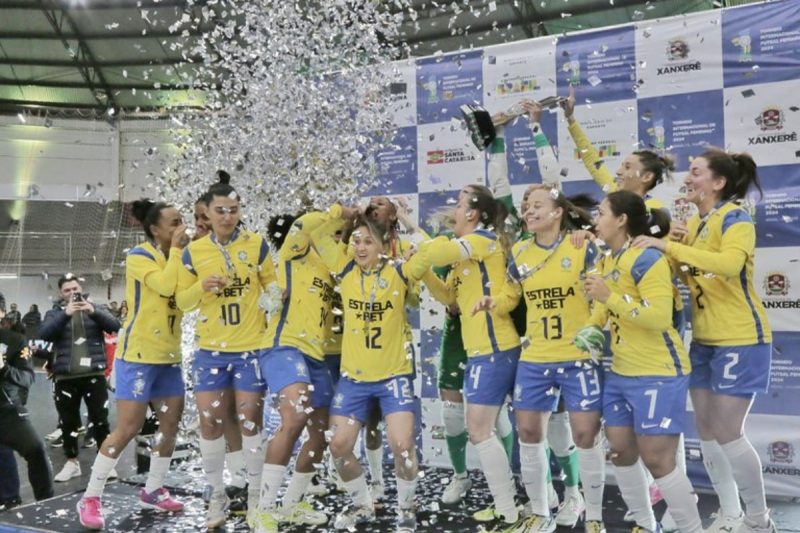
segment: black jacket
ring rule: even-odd
[[[64,308],[66,304],[62,302],[62,306],[51,310],[47,312],[39,328],[39,338],[53,343],[54,361],[49,362],[52,373],[57,377],[74,374],[70,372],[71,357],[75,339],[72,338],[72,327],[71,320],[82,319],[84,322],[85,340],[91,362],[84,373],[89,374],[98,374],[103,372],[106,367],[106,360],[103,332],[114,333],[120,329],[120,323],[104,308],[95,305],[95,313],[76,312],[72,317],[66,315]]]
[[[1,356],[6,364],[0,369],[0,408],[12,405],[24,413],[24,406],[27,401],[28,392],[34,381],[34,371],[31,359],[31,355],[26,340],[22,335],[6,329],[0,329],[0,352],[4,352]]]

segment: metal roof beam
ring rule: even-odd
[[[183,32],[188,32],[189,37],[199,36],[212,29],[211,27],[203,28],[196,28],[192,27],[173,32],[166,30],[158,30],[148,29],[145,34],[140,30],[136,31],[130,30],[111,30],[100,32],[84,33],[80,35],[83,40],[130,39],[144,39],[148,38],[169,39],[184,38],[188,36]],[[5,32],[0,32],[0,40],[17,40],[22,39],[45,40],[61,40],[62,38],[71,39],[78,39],[78,35],[65,31],[60,35],[49,32],[33,31],[29,32],[15,31],[7,31]],[[2,8],[0,8],[0,13],[2,13]]]
[[[187,0],[112,0],[104,2],[96,0],[90,0],[84,3],[73,0],[42,0],[40,5],[22,0],[4,0],[0,5],[0,10],[4,9],[37,10],[41,9],[83,11],[118,9],[151,9],[169,7],[189,7]],[[206,1],[196,0],[192,6],[203,6]]]
[[[116,84],[108,87],[109,95],[109,101],[112,97],[111,91],[135,90],[150,91],[177,90],[205,90],[206,87],[197,86],[197,87],[187,84],[163,83],[156,81],[147,84],[137,83]],[[10,79],[0,78],[0,86],[26,86],[81,89],[87,89],[86,83],[78,81],[40,80]],[[108,105],[101,98],[97,101],[107,107]]]
[[[67,10],[49,7],[54,3],[49,0],[39,0],[39,4],[44,15],[57,34],[61,36],[61,40],[66,50],[72,55],[74,64],[85,81],[98,103],[116,107],[112,91],[87,44],[81,38],[81,33]],[[74,51],[62,32],[65,23],[73,34],[77,36],[78,50]],[[103,90],[108,101],[104,102],[102,96],[98,93],[98,89]],[[89,63],[93,66],[83,66],[82,63]]]
[[[173,57],[175,58],[136,58],[108,61],[97,61],[61,60],[34,58],[4,58],[0,57],[0,65],[21,65],[51,67],[73,67],[77,66],[83,68],[113,68],[131,66],[162,66],[177,65],[185,63],[202,62],[203,58],[199,57],[193,58]]]

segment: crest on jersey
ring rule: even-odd
[[[618,282],[620,278],[620,274],[619,270],[615,269],[611,272],[611,278],[614,282]]]
[[[308,375],[307,369],[306,365],[302,362],[298,361],[295,365],[297,377],[307,377]]]
[[[238,255],[239,260],[243,262],[247,261],[247,252],[244,250],[243,250],[239,252]]]
[[[789,279],[787,275],[779,271],[768,273],[764,279],[764,289],[767,296],[784,296],[788,294],[790,285]]]
[[[701,240],[706,240],[709,234],[709,229],[706,225],[701,231],[698,237]]]
[[[386,279],[382,278],[378,278],[377,283],[378,287],[382,289],[386,289],[388,286],[388,282]]]
[[[332,403],[334,408],[341,408],[343,403],[344,398],[342,393],[337,393],[334,397]]]
[[[791,463],[794,456],[794,449],[791,443],[784,441],[776,441],[769,444],[768,452],[771,462],[778,463]]]
[[[763,110],[759,116],[755,118],[755,123],[764,131],[779,130],[783,128],[784,120],[784,115],[782,110],[776,106],[772,106]]]
[[[561,264],[562,270],[567,271],[569,271],[572,265],[571,259],[568,257],[566,257],[561,260]]]

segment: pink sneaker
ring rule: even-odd
[[[663,500],[663,496],[658,486],[654,483],[649,486],[649,493],[651,506],[655,506],[658,503]]]
[[[162,487],[150,493],[147,493],[144,488],[140,489],[139,494],[141,507],[151,509],[167,512],[179,512],[183,510],[184,504],[172,497],[166,488]]]
[[[83,497],[77,504],[77,509],[81,523],[85,528],[93,530],[102,530],[104,527],[104,520],[102,512],[102,504],[99,497]]]

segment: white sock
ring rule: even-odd
[[[687,471],[684,434],[682,432],[679,437],[679,441],[676,450],[676,465],[680,468],[682,472],[686,473]]]
[[[501,440],[513,432],[513,428],[509,416],[508,405],[504,403],[500,408],[497,418],[495,428],[498,436]]]
[[[743,514],[737,485],[732,473],[731,466],[726,454],[716,440],[701,440],[700,443],[704,465],[720,504],[720,510],[723,515],[730,516],[739,516]]]
[[[212,488],[214,494],[224,490],[224,484],[223,477],[225,454],[225,441],[223,437],[211,440],[200,437],[199,441],[199,445],[203,463],[203,468],[207,482]]]
[[[242,449],[237,451],[226,453],[225,458],[226,465],[231,478],[231,485],[240,488],[244,488],[247,483],[246,470]]]
[[[103,453],[98,452],[91,472],[89,481],[85,491],[84,497],[101,497],[109,474],[118,462],[119,458],[106,457]]]
[[[768,509],[766,503],[764,483],[762,473],[762,465],[757,453],[747,438],[743,436],[738,439],[720,446],[727,457],[731,467],[731,471],[745,505],[745,512],[748,519],[761,526],[766,526],[768,522]]]
[[[455,402],[445,401],[442,404],[442,418],[445,430],[445,434],[450,437],[456,437],[461,435],[466,431],[464,404]]]
[[[555,413],[551,415],[548,425],[547,437],[547,441],[553,453],[556,457],[567,457],[574,451],[575,446],[569,421],[569,413],[565,412],[563,413]]]
[[[373,504],[370,492],[367,486],[366,479],[362,472],[357,478],[350,481],[342,481],[355,506],[360,507],[372,508]]]
[[[150,493],[162,487],[164,483],[164,479],[169,469],[171,460],[171,456],[167,457],[157,457],[151,456],[150,463],[150,467],[145,486],[145,492]]]
[[[286,466],[267,463],[263,463],[263,467],[260,496],[258,506],[259,511],[270,511],[274,509],[279,489],[282,485],[284,476],[286,471]]]
[[[264,460],[263,441],[260,433],[252,436],[242,435],[242,455],[245,466],[247,478],[247,482],[249,485],[248,493],[252,495],[252,500],[251,504],[255,505],[258,497]]]
[[[546,447],[545,443],[525,443],[520,440],[519,447],[522,480],[530,501],[530,506],[533,513],[542,516],[550,516],[550,510],[548,505],[546,471],[549,467],[547,459]]]
[[[288,510],[292,508],[302,500],[306,490],[313,477],[316,472],[304,473],[294,471],[291,478],[283,498],[283,507]]]
[[[482,468],[495,504],[496,511],[503,516],[506,522],[511,523],[516,522],[518,518],[518,511],[514,501],[515,489],[511,471],[504,447],[498,438],[494,436],[476,445]]]
[[[649,491],[649,485],[645,469],[640,460],[630,466],[614,466],[616,479],[624,501],[633,515],[637,525],[652,531],[656,531],[656,520],[650,504]]]
[[[400,509],[410,509],[414,507],[414,500],[417,483],[416,479],[409,481],[398,477],[396,480],[397,485],[398,505]]]
[[[598,444],[589,449],[577,448],[579,471],[583,488],[586,510],[586,520],[593,520],[602,521],[602,511],[605,477],[605,454],[601,444]]]
[[[685,473],[677,467],[670,474],[655,480],[667,504],[670,513],[681,533],[703,533],[701,521],[696,502],[694,489]]]
[[[374,450],[366,447],[366,453],[370,476],[370,482],[383,482],[383,448],[382,446]]]

